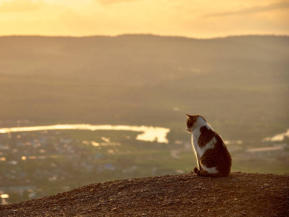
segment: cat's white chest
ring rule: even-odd
[[[200,135],[201,135],[200,130],[201,129],[197,129],[193,131],[191,138],[191,142],[194,148],[198,155],[198,157],[202,157],[199,155],[201,150],[200,149],[198,142]]]
[[[201,156],[199,155],[200,151],[200,148],[198,144],[198,140],[200,135],[200,130],[197,131],[199,132],[195,131],[195,132],[191,134],[191,142],[192,146],[195,156],[198,168],[200,169],[199,160]]]

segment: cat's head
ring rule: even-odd
[[[192,131],[198,127],[202,126],[207,123],[206,122],[206,121],[204,117],[200,115],[192,115],[186,114],[187,118],[187,131],[191,133]]]

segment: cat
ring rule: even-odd
[[[222,139],[212,128],[208,123],[205,118],[200,115],[187,115],[187,130],[191,135],[191,141],[196,158],[197,162],[197,167],[194,168],[194,172],[199,176],[214,177],[224,177],[229,176],[232,162],[230,154],[227,149]]]

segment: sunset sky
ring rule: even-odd
[[[206,38],[231,35],[256,34],[275,34],[280,35],[289,34],[289,0],[262,0],[176,0],[0,0],[0,35],[64,35],[75,36],[98,35],[114,35],[130,33],[146,33],[164,35],[174,35]]]

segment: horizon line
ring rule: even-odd
[[[267,34],[235,34],[222,36],[204,37],[185,36],[183,35],[165,35],[150,33],[122,33],[124,34],[108,35],[110,34],[104,35],[106,34],[94,35],[79,35],[81,36],[75,35],[52,35],[32,34],[14,34],[0,35],[0,38],[7,37],[36,37],[57,38],[83,38],[104,37],[109,37],[114,38],[126,36],[149,36],[156,37],[177,38],[183,38],[190,39],[203,40],[218,39],[222,39],[234,37],[259,37],[289,37],[289,34],[275,34],[271,33]]]

